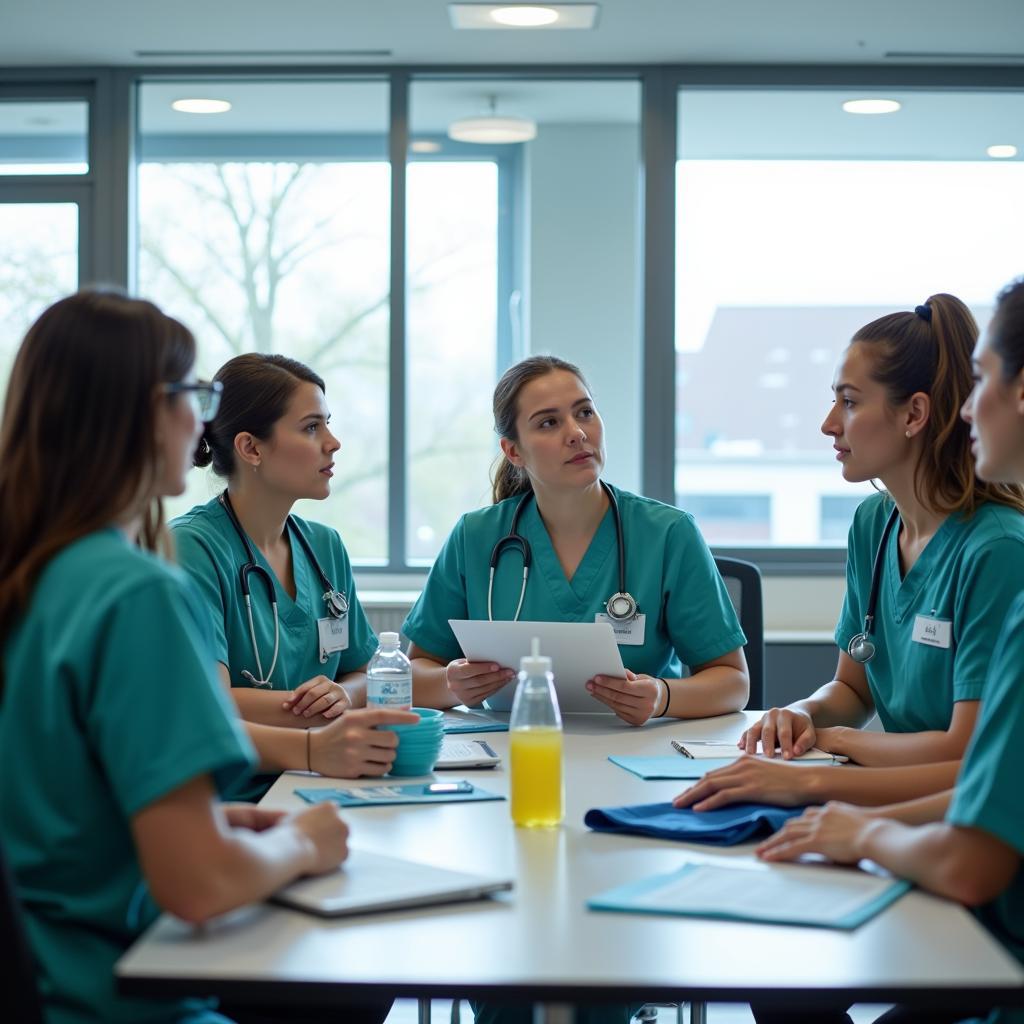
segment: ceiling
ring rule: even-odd
[[[181,0],[161,4],[137,0],[2,0],[0,7],[0,66],[223,64],[327,64],[656,63],[979,64],[1024,65],[1024,2],[1020,0],[601,0],[597,26],[592,31],[454,31],[450,26],[446,0],[289,0]]]

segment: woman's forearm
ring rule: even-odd
[[[879,806],[904,802],[943,792],[954,785],[959,767],[958,761],[922,765],[889,767],[821,766],[793,766],[794,778],[799,780],[798,784],[802,796],[810,803],[823,803],[834,800],[866,806]]]
[[[287,770],[306,770],[309,766],[307,762],[307,730],[319,719],[303,719],[299,718],[291,728],[284,728],[249,722],[244,722],[247,733],[257,752],[259,760],[258,770],[265,772],[281,772]]]
[[[873,816],[886,818],[910,825],[921,825],[943,821],[948,810],[954,790],[949,789],[944,791],[916,799],[879,807],[873,812]]]
[[[357,708],[366,707],[366,693],[367,679],[365,671],[361,670],[347,673],[336,680],[347,693],[351,707]]]
[[[858,728],[834,727],[819,730],[816,745],[833,753],[845,756],[857,764],[870,767],[901,766],[960,760],[965,747],[965,740],[948,732],[935,730],[915,733],[895,733],[867,731]]]
[[[261,689],[246,687],[232,687],[230,692],[238,710],[239,716],[248,723],[284,728],[297,728],[304,729],[311,726],[325,725],[330,720],[318,715],[308,718],[295,714],[282,706],[292,691]],[[363,700],[365,704],[365,683]]]
[[[791,709],[803,711],[810,716],[817,729],[838,726],[862,727],[868,721],[873,713],[873,709],[866,706],[862,698],[850,685],[839,679],[833,679],[806,698],[788,705]]]
[[[444,709],[460,705],[461,701],[449,690],[447,683],[447,666],[428,658],[420,656],[411,659],[413,674],[413,697],[415,706]]]
[[[709,717],[731,713],[741,710],[748,700],[749,682],[747,673],[741,669],[726,665],[715,665],[707,667],[687,678],[666,680],[669,691],[669,700],[663,716],[687,719]]]

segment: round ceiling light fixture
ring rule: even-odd
[[[843,111],[853,114],[884,114],[898,112],[901,108],[901,103],[895,100],[887,99],[857,99],[845,101],[842,105]]]
[[[216,114],[228,112],[232,109],[232,105],[228,100],[205,98],[182,98],[172,102],[171,106],[175,111],[193,114]]]
[[[540,27],[550,25],[559,20],[560,15],[558,11],[549,7],[530,5],[500,6],[491,11],[489,15],[492,21],[507,27],[526,28]]]
[[[1018,150],[1016,146],[1008,144],[998,144],[989,146],[986,150],[988,156],[995,159],[1011,159],[1017,156]]]
[[[528,142],[537,136],[537,125],[533,120],[516,116],[500,116],[496,113],[497,97],[492,95],[489,99],[490,113],[453,121],[448,128],[448,136],[455,141],[478,144],[507,144]]]

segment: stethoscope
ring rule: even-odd
[[[517,532],[518,524],[524,508],[533,497],[533,491],[529,490],[516,507],[508,534],[497,541],[490,556],[489,577],[487,600],[489,621],[493,621],[492,606],[493,587],[496,570],[502,554],[510,547],[520,549],[523,561],[523,573],[519,599],[513,621],[518,621],[524,598],[532,561],[532,553],[528,541]],[[625,552],[623,531],[616,497],[608,485],[600,481],[601,486],[609,500],[616,530],[618,553],[618,591],[609,598],[605,605],[608,618],[617,623],[627,622],[635,618],[638,613],[637,601],[626,591],[625,578]]]
[[[850,639],[847,650],[849,655],[854,661],[863,664],[871,660],[876,652],[876,645],[871,639],[871,635],[876,611],[887,542],[893,528],[899,518],[898,508],[894,508],[885,525],[874,560],[871,583],[863,630]]]
[[[270,686],[274,670],[278,659],[280,638],[278,605],[275,586],[269,572],[257,564],[254,550],[234,511],[229,495],[226,490],[218,497],[245,548],[249,559],[239,570],[240,586],[246,608],[251,643],[260,679],[245,669],[241,675],[257,686]],[[274,650],[269,672],[264,676],[263,669],[259,653],[252,610],[249,576],[255,575],[264,585],[273,614],[274,628]],[[349,611],[349,604],[346,594],[335,589],[320,565],[309,543],[289,515],[286,520],[286,528],[297,538],[307,557],[319,576],[325,590],[322,596],[328,615],[336,619],[343,619]]]

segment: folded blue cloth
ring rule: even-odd
[[[584,823],[594,831],[636,834],[679,841],[724,846],[729,846],[769,836],[779,829],[788,819],[802,814],[806,807],[781,807],[763,804],[741,803],[724,808],[702,812],[674,808],[671,803],[656,803],[613,808],[591,809],[585,816]]]

